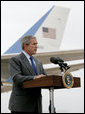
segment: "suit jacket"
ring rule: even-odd
[[[41,89],[39,88],[35,88],[37,89],[33,88],[29,89],[27,87],[27,89],[22,87],[23,82],[30,80],[34,80],[33,79],[35,75],[29,62],[26,57],[22,52],[21,54],[10,59],[9,66],[10,74],[12,78],[13,82],[13,86],[11,96],[9,102],[9,108],[11,111],[30,112],[34,112],[35,108],[38,107],[38,112],[41,113],[42,111],[42,102]],[[36,59],[34,58],[36,65],[38,74],[40,75],[41,74],[46,74],[41,63]]]

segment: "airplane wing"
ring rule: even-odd
[[[55,52],[41,53],[34,56],[37,58],[41,61],[42,61],[42,62],[44,65],[45,71],[46,69],[47,74],[61,74],[61,73],[60,69],[58,65],[54,65],[50,62],[50,58],[53,57],[59,57],[63,59],[67,64],[68,62],[68,64],[70,68],[70,69],[67,70],[70,72],[71,72],[84,68],[84,60],[83,62],[84,58],[84,50],[80,49],[82,50],[74,50],[60,51]]]
[[[43,53],[37,53],[35,56],[36,58],[40,60],[43,64],[45,70],[48,75],[55,74],[61,74],[61,73],[60,69],[58,65],[53,65],[50,61],[50,57],[61,57],[64,61],[69,62],[70,69],[67,70],[70,72],[71,72],[84,68],[84,62],[81,60],[84,60],[84,50],[70,50],[66,51],[62,51]],[[12,84],[11,79],[9,73],[8,64],[9,66],[9,59],[14,56],[16,55],[11,54],[13,55],[5,55],[1,56],[1,79],[3,87],[2,85],[1,90],[3,92],[10,91],[12,87]],[[75,62],[76,60],[76,64]]]
[[[70,62],[69,64],[70,68],[69,70],[70,72],[78,70],[82,68],[84,68],[84,61],[83,63],[84,55],[84,50],[82,49],[80,50],[72,50],[62,51],[50,52],[42,53],[38,53],[35,55],[34,55],[37,59],[41,61],[48,75],[49,74],[55,74],[60,72],[59,67],[57,65],[53,65],[50,61],[50,57],[58,57],[62,58],[65,62]],[[10,77],[9,72],[8,66],[9,64],[9,59],[14,56],[16,55],[11,54],[13,55],[2,55],[1,58],[1,78],[4,82],[5,81]],[[48,67],[49,66],[51,67]]]

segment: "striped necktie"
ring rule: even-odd
[[[34,57],[30,56],[31,63],[33,70],[36,76],[38,74],[36,68],[35,64],[34,63],[33,58]]]

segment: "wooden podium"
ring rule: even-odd
[[[62,80],[62,76],[58,75],[48,75],[48,76],[37,79],[32,80],[24,82],[23,85],[24,88],[38,88],[45,89],[49,89],[50,95],[50,99],[51,113],[54,113],[54,89],[65,89],[65,87]],[[80,87],[81,86],[80,82],[80,78],[78,77],[73,77],[74,81],[74,83],[72,88]]]

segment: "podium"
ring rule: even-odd
[[[66,88],[63,83],[62,78],[62,76],[58,75],[50,75],[36,79],[24,82],[23,84],[23,88],[38,88],[45,89],[49,89],[50,95],[50,104],[51,108],[50,106],[51,110],[51,113],[54,113],[54,89],[65,89]],[[80,87],[81,86],[80,82],[80,78],[78,77],[73,77],[74,81],[74,83],[72,87],[73,88]]]

